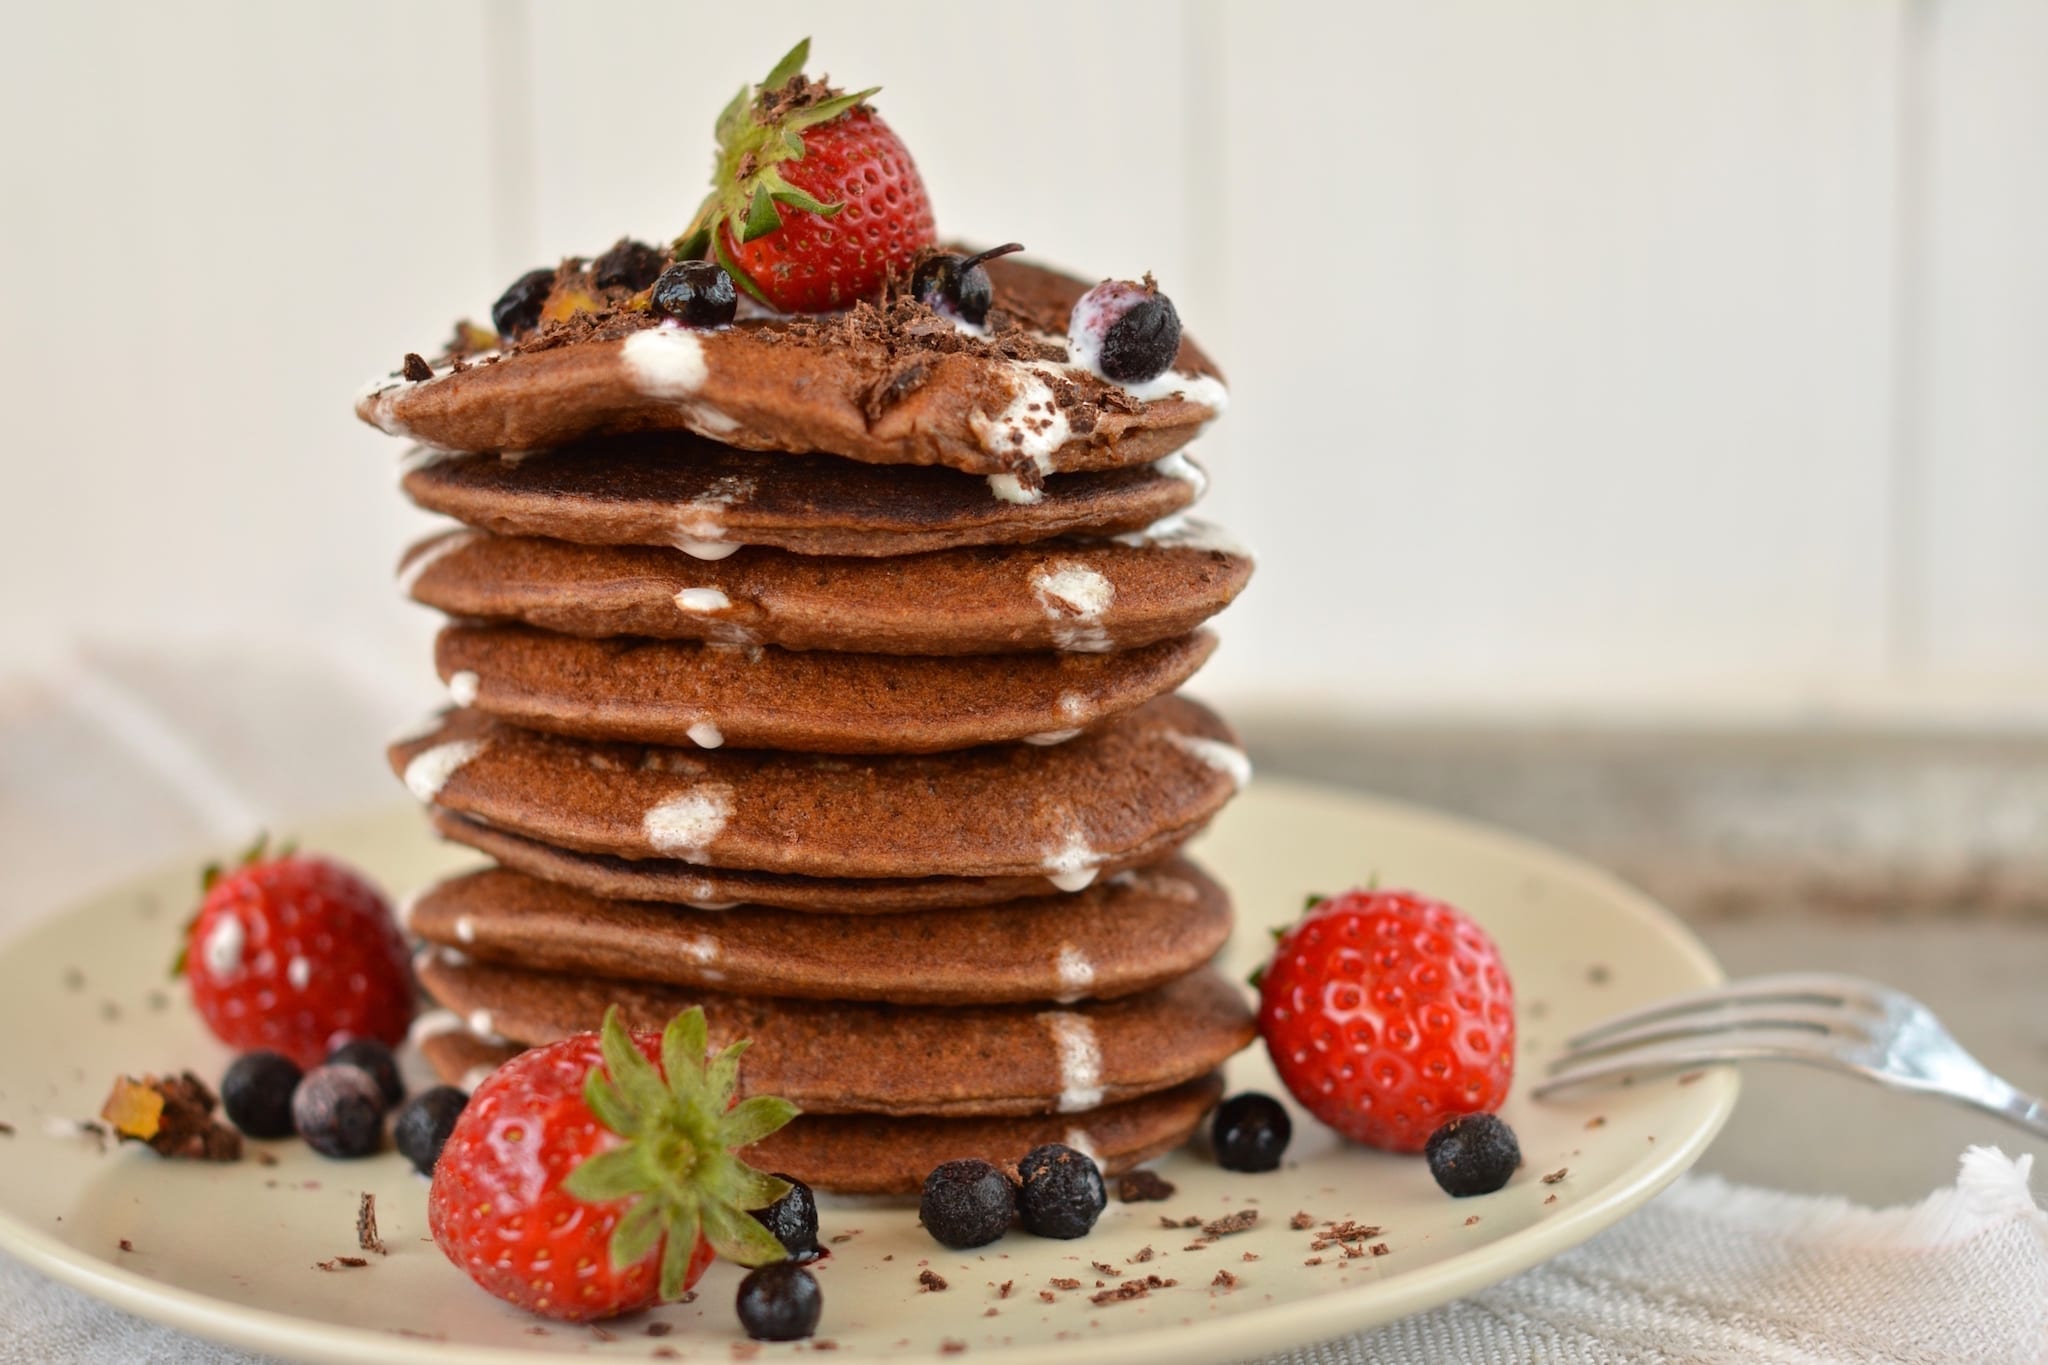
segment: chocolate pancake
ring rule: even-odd
[[[1116,540],[1054,540],[1027,545],[936,551],[882,559],[813,557],[754,547],[714,564],[654,547],[599,547],[457,530],[422,541],[407,552],[398,577],[414,599],[458,617],[520,622],[581,637],[635,636],[900,655],[988,654],[1056,650],[1135,649],[1187,633],[1232,602],[1251,576],[1252,559],[1211,526],[1186,520]]]
[[[745,1159],[758,1168],[789,1174],[821,1191],[844,1194],[915,1194],[932,1168],[948,1160],[972,1156],[1009,1165],[1036,1146],[1057,1141],[1092,1154],[1107,1174],[1117,1174],[1184,1143],[1224,1092],[1221,1075],[1212,1074],[1167,1090],[1068,1116],[977,1117],[959,1118],[805,1114],[762,1142],[745,1150]],[[517,1046],[488,1042],[459,1030],[428,1035],[419,1043],[422,1054],[442,1080],[473,1089],[488,1072],[521,1051]]]
[[[1080,893],[1024,900],[994,908],[832,918],[755,907],[725,912],[689,910],[666,904],[609,900],[500,868],[464,874],[444,882],[412,902],[407,919],[414,934],[480,961],[536,970],[709,989],[737,994],[939,1005],[1111,999],[1157,987],[1208,962],[1231,932],[1230,904],[1221,888],[1190,863],[1180,860],[1098,883]]]
[[[575,852],[493,828],[442,808],[429,808],[429,818],[443,837],[479,850],[508,867],[608,898],[651,901],[718,910],[746,904],[820,914],[871,915],[990,905],[1061,892],[1046,875],[1002,877],[832,878],[714,869],[670,859],[631,859]],[[1109,860],[1098,871],[1106,878],[1170,855],[1170,848],[1155,857]]]
[[[693,750],[583,740],[525,730],[467,709],[447,713],[426,733],[391,745],[389,762],[419,799],[559,847],[631,858],[672,858],[707,866],[824,877],[1045,876],[1063,889],[1080,890],[1108,863],[1154,861],[1207,823],[1248,777],[1248,764],[1224,722],[1200,704],[1175,696],[1158,698],[1072,741],[1052,746],[996,745],[941,754],[846,758],[761,751]]]
[[[1204,630],[1137,650],[1105,654],[960,655],[935,658],[726,646],[629,638],[589,640],[517,626],[457,626],[443,628],[436,645],[436,665],[456,702],[516,724],[559,734],[715,749],[724,746],[843,754],[932,753],[998,742],[1060,743],[1183,684],[1213,652],[1216,637]]]
[[[829,316],[755,319],[712,331],[692,330],[616,306],[551,327],[502,354],[438,366],[417,382],[395,374],[368,389],[357,401],[357,415],[387,432],[443,449],[486,452],[540,451],[597,435],[687,430],[740,449],[832,454],[876,464],[944,465],[975,474],[1038,474],[1135,466],[1163,458],[1191,440],[1228,400],[1213,367],[1193,342],[1184,338],[1173,369],[1144,385],[1122,387],[1068,361],[1064,337],[1069,309],[1088,287],[1082,281],[1008,258],[988,265],[996,293],[988,336],[969,334],[909,298]]]
[[[588,442],[515,460],[491,454],[414,458],[401,483],[416,504],[495,533],[554,537],[584,544],[674,546],[711,559],[744,545],[774,547],[809,555],[886,556],[973,545],[1020,543],[1069,534],[1107,535],[1140,529],[1191,505],[1206,483],[1202,470],[1181,455],[1148,466],[1050,477],[1039,490],[1021,487],[1009,475],[986,479],[943,468],[883,468],[833,457],[737,451],[687,434],[660,434]]]
[[[994,1005],[947,1008],[729,995],[690,988],[538,972],[477,962],[448,948],[427,948],[414,964],[424,990],[474,1032],[532,1046],[598,1027],[608,1007],[618,1005],[628,1028],[657,1030],[692,1004],[704,1006],[713,1048],[750,1038],[741,1093],[781,1094],[809,1112],[954,1115],[1071,1113],[1174,1086],[1207,1073],[1252,1041],[1257,1029],[1241,989],[1208,968],[1142,994],[1066,1006]]]

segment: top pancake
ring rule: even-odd
[[[587,442],[522,459],[460,454],[414,459],[401,479],[404,490],[419,506],[503,534],[546,536],[587,545],[676,546],[700,558],[720,558],[743,546],[773,547],[805,555],[889,556],[976,545],[1024,543],[1069,534],[1107,535],[1138,530],[1189,506],[1203,490],[1204,473],[1182,455],[1151,466],[1054,476],[1036,490],[940,468],[880,468],[838,458],[739,451],[687,434],[661,434]]]
[[[970,334],[907,297],[834,315],[748,319],[716,331],[690,329],[615,307],[550,325],[496,357],[451,361],[417,383],[395,376],[368,389],[357,401],[358,416],[385,431],[448,450],[514,452],[548,449],[596,435],[688,430],[740,449],[833,454],[875,464],[944,465],[977,474],[1108,469],[1150,463],[1185,445],[1227,402],[1213,364],[1185,337],[1172,370],[1145,385],[1122,387],[1068,362],[1064,341],[1068,312],[1088,286],[1082,281],[1011,258],[988,263],[996,298],[987,329]]]

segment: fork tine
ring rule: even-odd
[[[1681,1040],[1595,1056],[1571,1056],[1554,1065],[1553,1074],[1532,1089],[1533,1097],[1540,1099],[1570,1087],[1631,1076],[1655,1075],[1744,1060],[1788,1060],[1820,1065],[1842,1064],[1820,1035],[1794,1030],[1755,1030],[1720,1036],[1710,1040]]]
[[[1617,1015],[1568,1039],[1567,1048],[1577,1048],[1596,1041],[1605,1035],[1653,1021],[1722,1008],[1749,1000],[1828,1005],[1873,1005],[1881,1000],[1881,988],[1853,977],[1823,973],[1780,973],[1742,979],[1716,988],[1668,998]]]
[[[1638,1022],[1615,1021],[1572,1040],[1564,1054],[1551,1064],[1554,1068],[1581,1057],[1687,1038],[1710,1038],[1734,1032],[1767,1029],[1795,1030],[1809,1035],[1870,1040],[1881,1015],[1838,1005],[1820,1005],[1734,997],[1717,1000],[1717,1006],[1682,1013],[1650,1012]]]

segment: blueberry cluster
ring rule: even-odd
[[[985,1159],[961,1159],[940,1164],[925,1179],[919,1217],[929,1233],[942,1244],[957,1250],[986,1245],[1004,1236],[1014,1221],[1036,1236],[1069,1240],[1088,1234],[1105,1208],[1108,1200],[1100,1169],[1092,1157],[1056,1142],[1032,1149],[1018,1164],[1016,1179]]]
[[[331,1051],[323,1064],[304,1074],[292,1060],[272,1051],[254,1051],[241,1056],[226,1070],[221,1087],[222,1106],[229,1120],[248,1137],[271,1139],[297,1135],[320,1154],[337,1158],[367,1157],[381,1149],[385,1116],[397,1108],[393,1139],[400,1152],[424,1175],[430,1171],[468,1097],[454,1087],[438,1086],[406,1100],[404,1084],[391,1048],[367,1039],[347,1042]]]

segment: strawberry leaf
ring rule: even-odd
[[[729,1149],[738,1149],[750,1146],[784,1127],[801,1112],[795,1104],[779,1097],[755,1096],[740,1103],[722,1116],[718,1128],[718,1138],[721,1144]]]
[[[580,1162],[563,1181],[563,1188],[574,1197],[585,1202],[597,1203],[620,1199],[643,1193],[650,1188],[645,1164],[640,1148],[626,1146],[599,1153]]]
[[[739,1264],[751,1267],[782,1260],[787,1256],[786,1250],[766,1227],[747,1213],[726,1203],[706,1203],[702,1211],[704,1233],[718,1254]]]
[[[741,289],[765,307],[774,308],[773,304],[755,281],[735,261],[727,248],[722,234],[714,234],[711,243],[715,259]]]
[[[630,1137],[636,1134],[640,1126],[640,1116],[623,1098],[617,1089],[601,1069],[593,1068],[586,1078],[584,1090],[584,1099],[587,1106],[602,1124],[611,1131],[622,1136]]]
[[[755,187],[740,236],[741,243],[751,242],[780,228],[781,218],[774,205],[774,200],[768,185],[762,182]]]
[[[659,1296],[664,1301],[676,1299],[683,1293],[688,1274],[688,1267],[700,1235],[700,1217],[696,1205],[691,1203],[675,1211],[668,1227],[668,1237],[663,1255],[660,1272]]]
[[[879,91],[881,87],[872,87],[865,90],[826,100],[788,116],[786,126],[793,131],[800,131],[827,123],[851,110]]]
[[[608,1245],[607,1254],[614,1269],[621,1269],[635,1265],[645,1259],[665,1233],[666,1228],[661,1201],[649,1196],[638,1201],[619,1222]]]
[[[668,1093],[654,1067],[639,1050],[623,1026],[617,1006],[608,1007],[600,1036],[601,1052],[610,1077],[629,1106],[644,1116],[658,1112],[666,1102]]]
[[[724,1113],[731,1105],[736,1088],[740,1058],[751,1045],[751,1040],[739,1040],[721,1051],[711,1063],[706,1072],[705,1087],[707,1099],[716,1112]]]
[[[735,1161],[732,1170],[721,1182],[721,1187],[729,1197],[732,1205],[743,1210],[765,1209],[782,1198],[793,1187],[787,1180],[762,1173]]]
[[[778,61],[761,83],[763,89],[771,91],[779,89],[783,86],[807,64],[810,50],[810,37],[801,40]]]
[[[696,1099],[703,1091],[704,1055],[708,1045],[708,1024],[702,1007],[693,1007],[672,1019],[663,1032],[661,1050],[663,1069],[667,1078],[669,1092],[684,1103]]]

